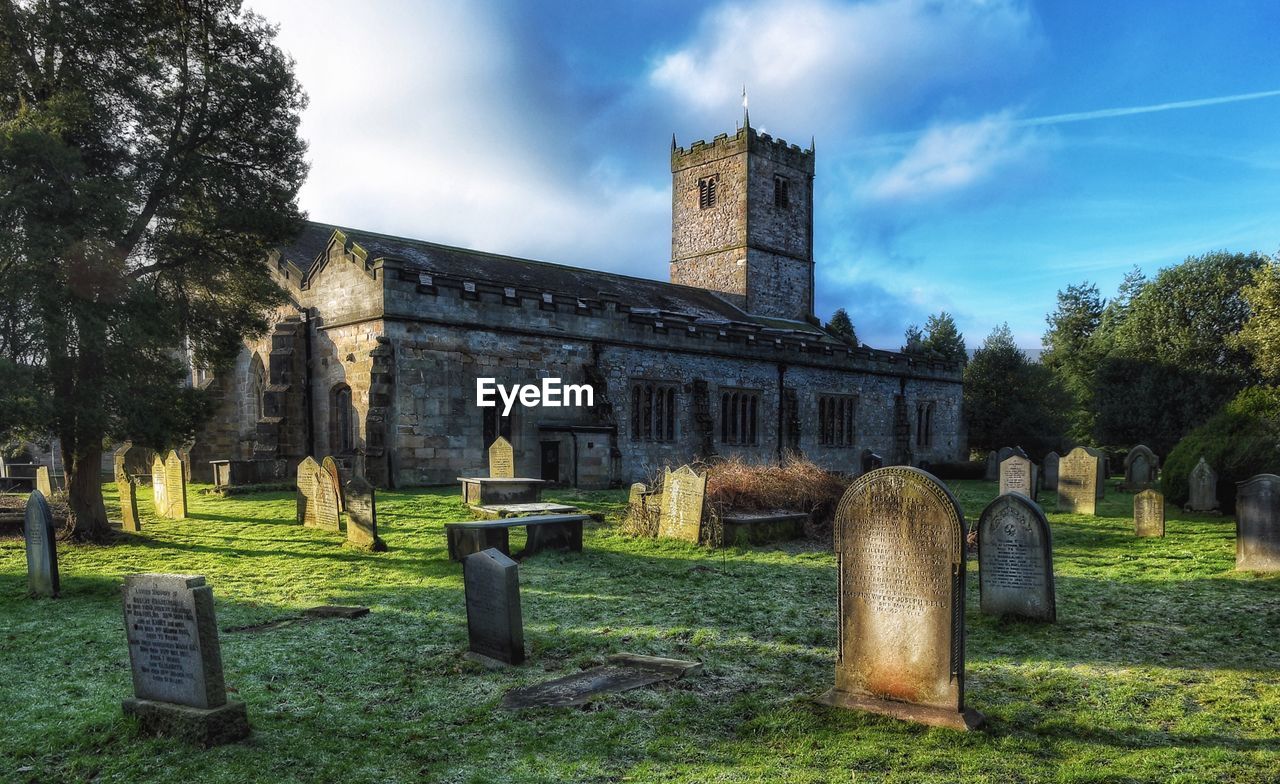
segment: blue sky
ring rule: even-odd
[[[247,5],[280,25],[280,44],[293,55],[310,101],[302,131],[311,143],[312,172],[300,199],[314,219],[509,254],[666,279],[670,249],[670,137],[684,144],[733,130],[741,118],[741,88],[747,84],[753,126],[817,150],[815,242],[819,316],[845,306],[865,343],[897,349],[906,326],[942,309],[952,312],[972,349],[999,323],[1007,321],[1022,346],[1037,349],[1058,289],[1091,280],[1108,296],[1134,264],[1148,273],[1216,248],[1274,253],[1280,248],[1280,94],[1237,98],[1280,90],[1280,2],[1026,2],[941,0],[689,2],[456,3],[248,0]]]

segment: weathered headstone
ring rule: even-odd
[[[24,536],[28,573],[28,593],[34,597],[57,597],[61,591],[57,560],[56,537],[52,513],[45,497],[39,489],[29,495],[24,512]]]
[[[1236,513],[1237,517],[1237,569],[1268,572],[1280,571],[1280,476],[1272,474],[1259,474],[1237,485]]]
[[[515,478],[513,446],[503,437],[499,436],[488,449],[489,470],[489,478]]]
[[[1033,499],[1035,498],[1035,472],[1034,465],[1029,458],[1015,454],[1008,457],[1000,464],[999,491],[1000,495],[1016,492]]]
[[[1134,511],[1135,535],[1139,537],[1163,537],[1165,533],[1165,520],[1164,497],[1160,492],[1149,488],[1134,495]]]
[[[184,463],[175,449],[170,451],[164,462],[164,475],[165,495],[167,503],[164,516],[174,519],[183,519],[187,516],[186,477]]]
[[[1019,494],[1007,494],[999,497],[985,508],[979,520],[979,580],[981,613],[998,616],[1014,616],[1051,622],[1056,622],[1056,605],[1053,568],[1051,531],[1044,513],[1035,502]]]
[[[325,456],[321,462],[321,468],[328,474],[337,490],[337,511],[340,513],[345,511],[345,502],[343,489],[344,485],[340,468],[336,460],[331,456]]]
[[[321,469],[314,459],[309,456],[299,463],[296,472],[296,481],[297,523],[310,527],[314,527],[316,523],[316,497],[319,491],[318,484],[318,475]]]
[[[314,526],[321,529],[331,531],[341,531],[341,519],[339,511],[339,490],[334,478],[321,466],[315,473],[314,518]]]
[[[53,489],[49,467],[41,465],[36,468],[35,489],[42,493],[45,498],[51,498],[53,494]]]
[[[1125,470],[1125,488],[1131,491],[1136,491],[1152,487],[1156,481],[1159,461],[1155,454],[1146,445],[1137,445],[1130,450],[1126,456],[1124,464]]]
[[[987,454],[984,480],[993,481],[998,479],[999,471],[999,464],[998,455],[996,451],[991,451]]]
[[[116,466],[116,480],[122,519],[122,529],[131,532],[140,532],[140,517],[138,509],[136,488],[126,471],[122,460],[118,459]]]
[[[1097,459],[1097,476],[1095,484],[1095,496],[1096,500],[1102,500],[1105,496],[1105,488],[1106,480],[1109,474],[1108,459],[1105,452],[1099,449],[1091,447],[1084,447],[1086,452]]]
[[[969,730],[981,724],[981,715],[964,707],[964,678],[965,526],[961,508],[946,487],[928,473],[909,467],[886,467],[861,476],[850,485],[838,507],[833,528],[839,584],[839,631],[835,686],[819,700],[838,707],[868,711],[938,726]]]
[[[1043,461],[1043,486],[1046,491],[1056,491],[1058,478],[1060,456],[1055,452],[1050,452],[1045,457]]]
[[[862,473],[866,473],[872,470],[882,467],[884,463],[883,457],[879,454],[874,452],[870,449],[866,447],[861,454],[860,463]]]
[[[347,541],[350,545],[375,551],[386,551],[386,544],[379,538],[377,530],[376,495],[374,487],[362,476],[357,474],[347,483],[346,492]]]
[[[1192,511],[1213,511],[1219,508],[1217,493],[1218,477],[1202,456],[1189,475],[1189,500],[1187,508]]]
[[[123,604],[135,697],[123,701],[124,713],[138,717],[144,732],[177,736],[208,746],[236,741],[250,734],[244,702],[227,701],[211,587],[205,584],[205,577],[194,575],[142,574],[125,578]]]
[[[494,547],[470,555],[463,559],[463,575],[469,639],[469,649],[467,657],[485,663],[489,660],[514,665],[521,664],[525,658],[518,572],[518,564]]]
[[[706,481],[706,474],[700,475],[686,464],[675,471],[666,468],[664,475],[662,504],[659,521],[658,535],[697,543],[700,539]]]
[[[1096,484],[1099,478],[1098,458],[1088,453],[1084,448],[1077,447],[1060,459],[1059,464],[1057,508],[1059,512],[1092,515],[1096,514]]]
[[[154,511],[157,517],[166,517],[169,504],[167,497],[166,487],[165,462],[158,454],[153,457],[151,475]]]

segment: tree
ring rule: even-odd
[[[1258,372],[1272,382],[1280,381],[1280,258],[1274,261],[1261,265],[1254,271],[1251,283],[1242,289],[1241,294],[1249,308],[1249,315],[1239,331],[1229,342],[1232,347],[1248,351],[1252,354],[1254,365]]]
[[[121,3],[108,0],[0,0],[0,181],[0,215],[7,229],[0,243],[0,271],[7,288],[0,300],[0,393],[3,397],[0,438],[14,432],[56,434],[68,474],[69,535],[82,540],[102,540],[109,534],[99,481],[104,439],[129,437],[153,447],[180,444],[208,411],[199,392],[182,386],[186,361],[213,368],[233,356],[243,336],[265,331],[269,310],[284,300],[261,259],[301,227],[295,196],[306,174],[305,145],[296,133],[305,98],[292,73],[292,63],[274,44],[275,30],[232,0],[179,3],[156,0]]]
[[[1004,446],[1021,445],[1034,455],[1040,456],[1061,446],[1066,423],[1064,414],[1067,397],[1057,380],[1047,368],[1031,362],[1017,346],[1007,324],[995,328],[969,361],[964,373],[964,408],[970,446],[980,451],[996,450]]]
[[[849,344],[855,347],[859,345],[854,326],[848,313],[844,308],[838,308],[825,326],[827,331],[840,338]]]
[[[938,314],[929,316],[924,329],[928,336],[923,339],[923,348],[925,352],[939,357],[945,360],[963,365],[969,358],[963,335],[959,331],[952,316],[944,310]]]
[[[912,324],[906,328],[904,335],[904,344],[900,350],[902,353],[913,354],[924,354],[924,334],[918,325]]]
[[[1049,328],[1041,340],[1044,350],[1040,362],[1055,375],[1070,397],[1068,433],[1075,441],[1085,441],[1091,438],[1093,427],[1092,399],[1093,377],[1100,357],[1107,352],[1096,336],[1102,321],[1104,303],[1095,284],[1086,282],[1058,292],[1056,310],[1047,317]]]

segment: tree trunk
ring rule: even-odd
[[[65,536],[76,541],[87,542],[105,542],[111,538],[111,531],[106,514],[101,485],[101,439],[79,446],[74,444],[63,447],[63,457],[66,474],[66,493],[69,511]]]

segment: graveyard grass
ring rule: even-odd
[[[678,542],[632,539],[605,525],[588,528],[584,554],[539,553],[520,565],[528,665],[494,672],[461,659],[467,639],[460,567],[446,559],[443,522],[467,518],[454,488],[380,493],[379,529],[391,551],[375,555],[342,547],[340,535],[296,526],[292,492],[221,498],[199,495],[195,485],[187,521],[158,520],[151,513],[150,488],[140,489],[143,532],[114,547],[60,545],[62,599],[27,600],[21,537],[0,539],[0,779],[7,782],[294,781],[325,782],[950,782],[1275,782],[1280,768],[1280,578],[1235,572],[1231,519],[1187,514],[1170,505],[1166,538],[1134,538],[1131,495],[1110,489],[1097,517],[1054,514],[1052,494],[1043,495],[1056,543],[1058,625],[1006,623],[979,616],[975,559],[971,559],[968,602],[968,702],[989,719],[985,731],[963,734],[820,706],[811,701],[832,683],[836,638],[836,587],[833,555],[813,543],[713,551]],[[122,578],[134,572],[203,573],[213,586],[220,629],[266,624],[317,604],[369,605],[371,616],[221,633],[229,696],[247,702],[254,735],[247,742],[200,752],[172,740],[140,738],[119,705],[132,692],[119,596]],[[590,667],[619,651],[702,660],[705,672],[674,683],[599,698],[583,708],[505,712],[496,706],[504,691]],[[970,523],[997,491],[995,482],[952,482]],[[626,497],[620,492],[549,495],[617,516]]]

